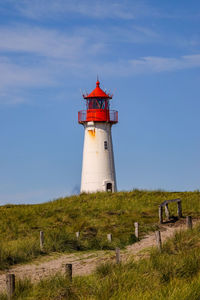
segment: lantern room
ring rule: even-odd
[[[96,83],[96,88],[89,94],[83,95],[83,97],[86,101],[86,110],[79,111],[78,115],[78,119],[79,123],[83,124],[86,122],[91,122],[89,121],[98,122],[106,122],[117,123],[118,121],[118,112],[116,111],[110,110],[110,104],[109,102],[111,98],[112,100],[112,95],[105,93],[100,87],[100,83],[98,79]]]

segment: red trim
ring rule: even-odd
[[[103,122],[118,123],[118,113],[117,111],[102,109],[89,109],[86,111],[87,110],[79,111],[78,114],[78,121],[79,123],[83,123],[92,121],[97,122]]]

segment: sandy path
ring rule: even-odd
[[[44,262],[36,261],[30,264],[19,265],[12,267],[9,271],[5,271],[1,273],[0,278],[0,292],[4,291],[6,287],[6,273],[14,273],[16,277],[22,279],[26,277],[31,278],[32,281],[35,282],[47,276],[52,275],[59,271],[64,272],[64,265],[68,263],[73,263],[73,276],[80,275],[85,275],[89,274],[94,271],[97,265],[103,262],[103,261],[110,260],[115,258],[115,251],[94,251],[96,252],[91,252],[76,254],[63,254],[56,258],[47,257],[48,260]],[[155,233],[151,233],[146,236],[140,241],[131,245],[127,246],[125,250],[121,251],[121,258],[123,262],[130,258],[130,256],[135,256],[136,260],[143,256],[142,251],[147,248],[147,249],[156,246]],[[177,230],[184,229],[186,225],[179,223],[174,224],[162,225],[160,228],[163,241],[172,236]]]

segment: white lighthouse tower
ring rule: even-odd
[[[112,95],[106,93],[99,87],[100,85],[99,81],[97,80],[95,89],[89,94],[82,96],[86,101],[86,106],[87,110],[79,111],[78,116],[78,122],[84,126],[85,133],[84,140],[81,186],[81,192],[92,193],[90,192],[105,191],[115,192],[117,190],[115,169],[111,130],[112,125],[118,123],[118,112],[116,111],[110,110],[110,100],[112,99]]]

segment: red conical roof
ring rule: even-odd
[[[90,94],[86,95],[83,95],[84,99],[95,98],[103,98],[112,99],[112,95],[107,94],[99,87],[100,83],[98,79],[96,83],[96,87]]]

